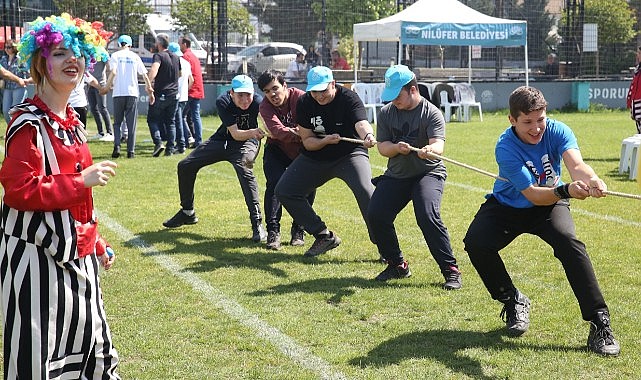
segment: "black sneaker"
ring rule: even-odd
[[[267,241],[267,234],[262,224],[257,224],[256,226],[252,226],[252,241],[256,243],[263,242]]]
[[[127,158],[135,158],[135,153],[133,152],[128,152],[127,154]]]
[[[304,239],[304,229],[292,228],[291,231],[291,236],[290,245],[293,246],[302,246],[305,244]]]
[[[152,154],[153,157],[159,157],[162,152],[164,151],[165,147],[161,144],[156,144]]]
[[[271,250],[278,250],[281,248],[280,233],[276,231],[269,231],[268,230],[266,247]]]
[[[119,158],[120,156],[120,146],[114,146],[114,148],[111,157],[114,158]]]
[[[525,333],[529,327],[529,316],[530,300],[516,289],[516,293],[514,297],[505,302],[502,310],[500,316],[505,323],[509,334],[513,336],[519,336]]]
[[[614,337],[610,324],[610,317],[608,311],[600,311],[593,320],[590,321],[590,329],[587,344],[589,350],[598,354],[606,356],[616,356],[620,353],[620,348],[619,344]]]
[[[398,265],[392,264],[388,264],[385,270],[383,271],[377,276],[375,278],[376,281],[387,281],[391,279],[398,279],[407,278],[411,276],[411,272],[407,261],[403,261],[403,263]]]
[[[461,273],[458,268],[451,266],[444,274],[445,282],[442,287],[446,290],[459,290],[462,286],[462,282]]]
[[[183,225],[190,225],[198,223],[198,219],[195,213],[190,216],[183,212],[182,208],[171,218],[163,222],[163,226],[167,228],[175,228],[179,227]]]
[[[172,156],[174,154],[174,150],[172,149],[165,149],[164,156]]]
[[[314,257],[322,254],[326,252],[339,246],[341,242],[341,240],[334,232],[330,231],[328,235],[322,235],[318,236],[312,245],[304,254],[304,256],[309,257]]]

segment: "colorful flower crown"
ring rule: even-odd
[[[85,57],[86,65],[90,71],[98,60],[105,62],[109,59],[105,46],[113,33],[103,30],[103,23],[95,21],[91,23],[78,18],[73,18],[67,13],[63,13],[59,16],[50,16],[44,19],[40,17],[29,23],[30,31],[23,36],[18,46],[19,59],[25,62],[27,67],[31,68],[31,63],[34,53],[41,48],[43,58],[48,57],[52,48],[62,42],[65,47],[71,49],[76,57]]]

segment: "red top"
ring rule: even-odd
[[[341,57],[337,59],[332,61],[334,62],[332,67],[331,68],[335,70],[351,70],[351,68],[345,58]]]
[[[195,56],[191,49],[186,49],[183,53],[183,58],[189,62],[191,66],[192,75],[194,80],[193,85],[189,88],[188,93],[188,97],[199,99],[203,99],[205,97],[204,92],[203,79],[202,75],[202,71],[199,59]]]
[[[288,100],[280,107],[276,107],[271,104],[267,98],[267,94],[263,99],[259,107],[259,111],[271,136],[267,138],[267,144],[273,144],[279,147],[290,159],[294,159],[299,153],[302,143],[300,138],[293,129],[297,126],[296,119],[296,107],[299,97],[306,93],[298,88],[288,87]]]

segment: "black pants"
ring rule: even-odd
[[[499,254],[500,250],[505,247],[521,234],[526,233],[538,236],[553,248],[554,256],[560,260],[570,285],[579,304],[583,320],[591,320],[598,311],[608,310],[584,244],[576,238],[575,226],[569,210],[569,202],[563,201],[551,206],[537,206],[525,209],[519,209],[502,205],[492,196],[480,207],[464,238],[465,248],[473,265],[476,269],[493,299],[503,301],[514,293],[515,287]]]

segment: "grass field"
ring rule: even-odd
[[[622,348],[618,358],[602,358],[584,350],[589,326],[581,319],[578,306],[560,265],[547,245],[533,236],[522,236],[501,253],[516,284],[532,301],[530,332],[519,338],[507,337],[499,313],[502,305],[491,300],[463,249],[462,237],[494,179],[450,164],[442,211],[463,276],[463,290],[447,292],[439,288],[443,280],[408,207],[397,218],[399,240],[412,269],[413,277],[384,284],[371,281],[382,269],[375,246],[370,243],[353,196],[342,182],[334,180],[319,189],[315,208],[331,228],[343,239],[343,245],[316,259],[306,259],[301,255],[314,239],[307,237],[306,247],[290,247],[274,252],[251,242],[251,228],[238,182],[230,164],[220,163],[201,170],[196,186],[196,209],[200,223],[169,231],[160,224],[179,209],[176,168],[181,156],[153,158],[146,122],[140,119],[136,159],[118,159],[117,174],[106,187],[95,189],[96,204],[101,216],[101,232],[115,248],[118,259],[111,271],[103,272],[102,285],[110,325],[121,358],[120,373],[124,379],[591,379],[596,378],[641,379],[638,365],[641,354],[640,304],[636,300],[641,289],[640,201],[616,197],[571,202],[579,236],[586,244],[611,311],[613,328]],[[621,140],[634,133],[634,125],[626,111],[605,111],[597,113],[549,113],[574,128],[585,159],[614,191],[640,194],[638,184],[617,172]],[[506,113],[486,114],[484,122],[448,123],[445,156],[496,173],[493,149],[497,137],[508,125]],[[94,160],[110,159],[111,143],[91,141]],[[385,160],[373,149],[370,156],[374,176],[384,172]],[[220,123],[216,117],[206,117],[204,136],[209,137]],[[262,154],[254,168],[263,194]],[[288,242],[290,217],[283,215],[283,240]]]

